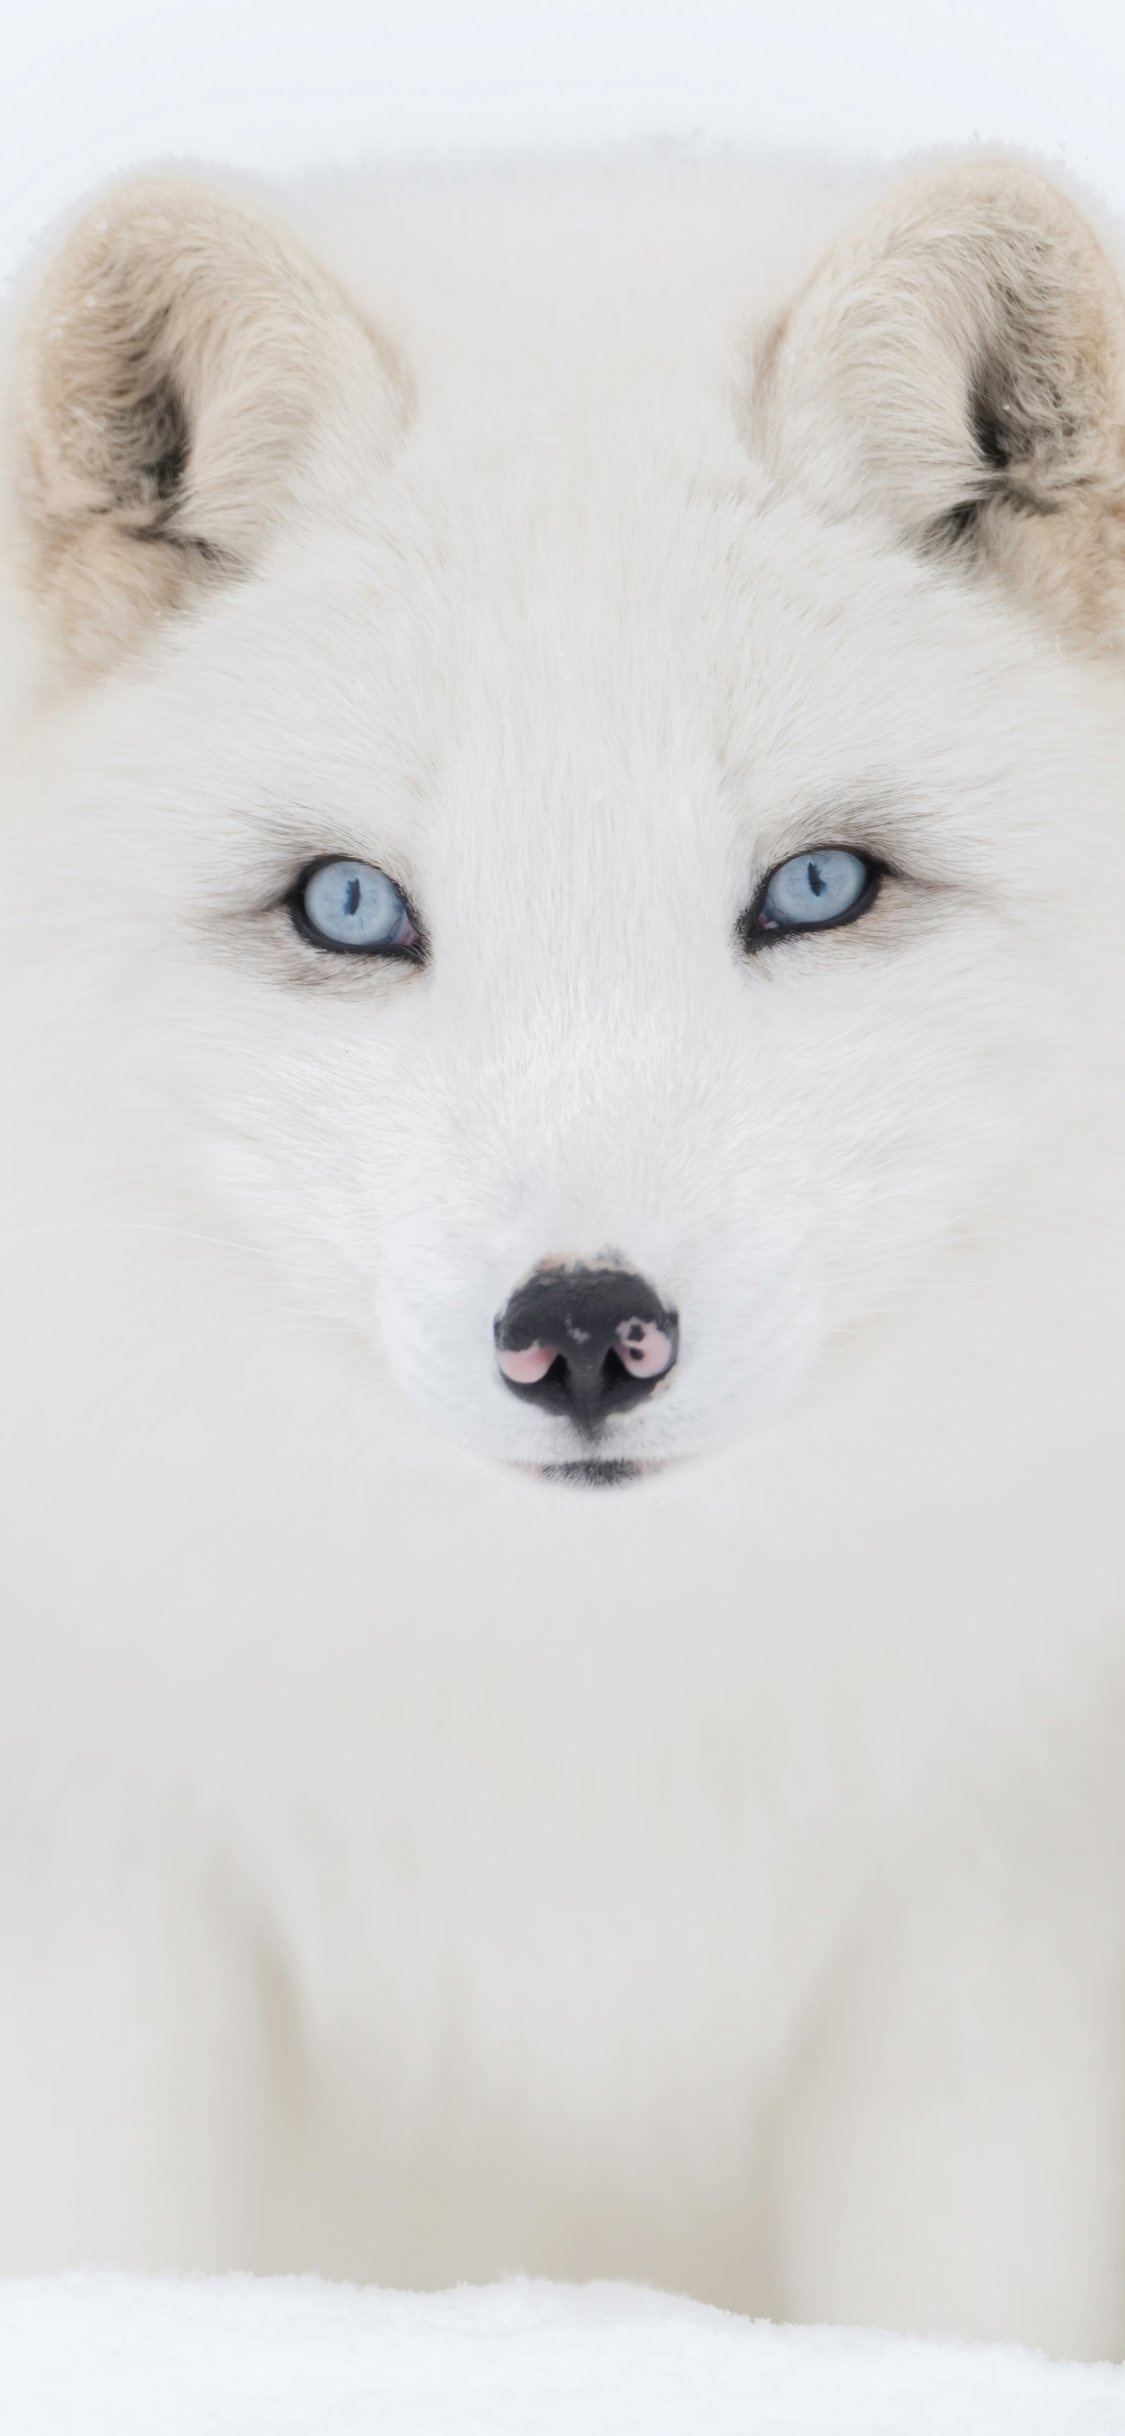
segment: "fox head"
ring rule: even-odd
[[[800,1398],[972,1228],[1068,1086],[1113,928],[1095,883],[1119,867],[1125,318],[1110,261],[1078,210],[1033,168],[977,158],[927,172],[873,202],[778,311],[753,224],[732,239],[736,195],[529,186],[517,223],[502,195],[449,188],[443,220],[388,190],[342,238],[299,238],[279,209],[183,176],[127,183],[77,217],[26,297],[10,365],[7,537],[24,657],[7,844],[21,939],[60,979],[113,1166],[146,1208],[175,1196],[265,1249],[315,1324],[341,1331],[466,1446],[549,1475],[607,1482],[721,1445]]]

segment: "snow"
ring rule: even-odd
[[[17,2436],[227,2436],[610,2436],[874,2436],[1085,2436],[1125,2430],[1125,2369],[1058,2365],[1017,2350],[922,2343],[868,2333],[778,2328],[639,2289],[609,2285],[574,2288],[525,2281],[435,2295],[376,2292],[300,2279],[163,2279],[90,2272],[0,2284],[0,2415]]]

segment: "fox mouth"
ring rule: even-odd
[[[656,1461],[598,1460],[589,1458],[549,1464],[521,1464],[517,1467],[538,1480],[563,1483],[573,1487],[604,1489],[621,1486],[662,1470],[664,1465]]]
[[[541,1476],[548,1480],[561,1480],[575,1486],[598,1488],[619,1486],[639,1476],[641,1466],[625,1461],[607,1461],[585,1460],[544,1467]]]

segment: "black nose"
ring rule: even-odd
[[[586,1436],[594,1436],[610,1413],[620,1412],[644,1399],[672,1371],[678,1353],[678,1320],[642,1277],[614,1267],[575,1266],[541,1268],[517,1290],[493,1325],[498,1363],[507,1386],[542,1409],[566,1415]]]

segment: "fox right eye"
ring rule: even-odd
[[[388,875],[376,867],[349,858],[326,858],[304,868],[287,901],[294,927],[310,944],[332,952],[356,956],[392,956],[420,962],[422,943],[405,898]]]

